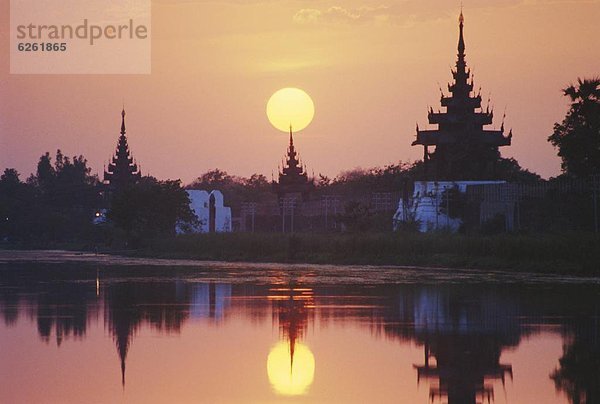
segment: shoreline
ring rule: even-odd
[[[149,267],[154,269],[175,268],[202,270],[214,275],[227,273],[226,277],[242,275],[241,279],[233,279],[233,282],[246,281],[254,277],[269,276],[286,273],[295,276],[310,274],[314,277],[309,283],[321,280],[328,284],[332,280],[347,283],[352,280],[364,283],[382,284],[431,282],[455,284],[465,282],[506,284],[510,283],[531,284],[545,283],[592,284],[600,284],[600,276],[578,274],[548,273],[494,269],[458,268],[435,266],[400,265],[324,264],[309,263],[221,261],[178,258],[159,258],[83,251],[52,249],[48,250],[37,249],[23,250],[0,249],[0,266],[14,264],[75,264],[96,265],[100,267]]]

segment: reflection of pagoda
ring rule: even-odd
[[[121,381],[124,388],[125,384],[125,375],[127,355],[135,335],[142,326],[150,326],[160,331],[165,331],[169,333],[179,333],[182,325],[189,315],[189,311],[185,310],[182,303],[190,301],[186,291],[179,290],[176,282],[150,284],[122,282],[107,287],[105,298],[105,319],[106,325],[115,342],[121,365]]]
[[[504,348],[518,345],[521,333],[518,322],[518,309],[514,304],[503,300],[499,300],[496,296],[483,294],[475,298],[465,299],[459,291],[447,292],[423,290],[414,298],[414,319],[415,335],[418,342],[424,345],[424,365],[414,365],[417,370],[417,381],[424,379],[430,382],[430,399],[451,404],[473,404],[494,401],[493,381],[500,380],[504,386],[506,375],[512,377],[512,365],[500,364],[500,357]]]
[[[141,177],[141,172],[131,156],[126,136],[125,121],[125,112],[124,108],[121,114],[122,118],[121,132],[117,145],[116,154],[112,157],[112,161],[108,166],[108,170],[104,172],[104,180],[111,191],[122,189],[131,184],[138,182]]]
[[[134,287],[129,283],[113,285],[109,290],[105,302],[106,306],[105,311],[107,315],[106,321],[111,335],[112,335],[116,345],[121,365],[121,381],[124,388],[125,385],[125,371],[127,354],[134,336],[138,329],[142,320],[142,314],[137,303],[138,297],[135,293]]]
[[[507,373],[512,379],[512,366],[498,363],[503,345],[491,337],[487,337],[479,335],[460,335],[435,335],[425,340],[425,365],[416,366],[418,380],[424,379],[437,381],[438,385],[430,388],[430,396],[431,400],[447,398],[447,404],[474,404],[486,401],[491,402],[494,397],[493,387],[488,383],[494,380],[501,380],[504,386]],[[430,364],[430,358],[435,358],[436,365]]]
[[[286,292],[286,296],[271,295],[270,299],[274,300],[276,305],[273,313],[274,319],[277,319],[283,339],[289,341],[290,363],[290,369],[293,369],[294,354],[296,343],[302,339],[308,326],[309,309],[313,304],[313,294],[312,289],[296,288],[292,287],[290,288],[272,290],[272,292]]]
[[[471,179],[488,179],[493,177],[494,166],[500,155],[498,147],[511,145],[512,131],[504,137],[504,123],[500,130],[486,130],[482,127],[492,124],[493,114],[488,105],[484,111],[481,106],[481,94],[472,95],[474,85],[470,70],[466,67],[463,31],[464,18],[461,11],[459,22],[460,31],[458,47],[458,59],[456,63],[456,69],[452,71],[455,83],[447,85],[451,95],[447,97],[442,94],[441,105],[446,108],[446,112],[434,112],[431,107],[428,116],[429,124],[438,125],[438,129],[432,130],[419,130],[417,125],[416,140],[411,144],[423,146],[425,169],[432,163],[434,170],[434,179],[466,180]],[[435,152],[429,152],[429,146],[435,146]]]
[[[305,200],[314,187],[314,184],[312,180],[308,178],[305,165],[303,167],[293,142],[293,134],[291,125],[290,127],[290,143],[287,152],[286,160],[283,164],[282,170],[279,173],[279,180],[277,183],[273,182],[274,189],[280,199],[290,196],[300,196]]]

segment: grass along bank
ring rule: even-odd
[[[441,233],[419,234],[415,233],[305,234],[288,235],[269,233],[231,233],[227,234],[203,234],[180,236],[175,238],[148,240],[141,249],[127,252],[128,255],[148,257],[232,261],[383,265],[404,265],[507,270],[573,274],[600,275],[600,238],[592,234],[546,235],[514,235],[476,236]]]

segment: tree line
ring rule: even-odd
[[[174,236],[176,224],[193,225],[197,219],[190,209],[186,189],[220,189],[225,196],[228,204],[236,210],[245,201],[266,202],[275,198],[271,182],[263,174],[254,174],[249,177],[239,177],[218,169],[207,171],[185,187],[179,180],[161,181],[153,177],[145,177],[138,183],[113,195],[107,195],[106,189],[96,175],[92,174],[87,161],[83,156],[66,157],[59,149],[53,158],[48,152],[40,157],[35,172],[23,181],[15,169],[7,168],[0,177],[0,241],[22,243],[26,245],[87,240],[94,243],[111,243],[115,240],[136,240],[151,237]],[[571,105],[563,121],[555,124],[553,133],[547,138],[557,149],[562,161],[562,177],[585,178],[600,174],[600,78],[579,80],[562,91],[570,99]],[[423,163],[419,161],[414,163],[401,163],[367,169],[355,169],[342,172],[335,179],[319,174],[315,180],[315,196],[333,194],[343,196],[380,192],[401,191],[414,181],[423,179]],[[500,158],[497,162],[497,179],[523,183],[541,181],[539,175],[522,168],[514,158]],[[94,226],[93,216],[103,208],[107,208],[110,225]],[[350,207],[350,215],[361,212],[362,206]]]

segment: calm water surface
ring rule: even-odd
[[[600,402],[600,281],[512,274],[388,268],[230,264],[132,260],[118,258],[24,253],[10,257],[0,254],[0,403],[180,403],[195,402],[450,403],[539,403]]]

